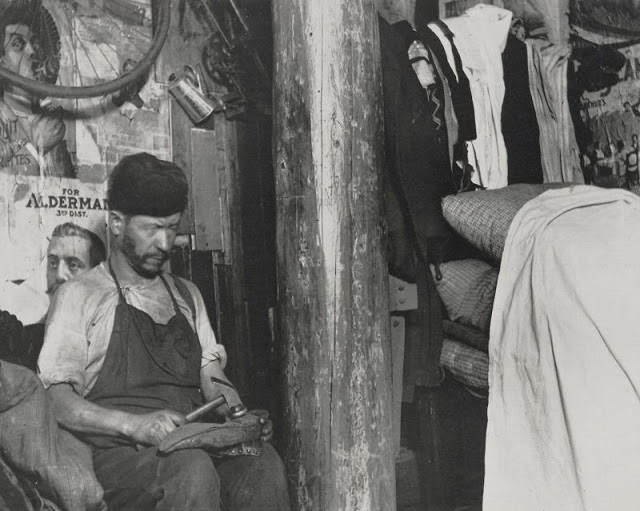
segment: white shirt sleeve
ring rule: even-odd
[[[83,395],[87,385],[86,370],[88,355],[87,328],[89,321],[85,313],[86,302],[84,294],[80,292],[83,287],[74,287],[72,282],[60,287],[53,298],[48,314],[44,342],[38,361],[38,373],[45,387],[60,383],[70,383],[78,394]]]
[[[195,315],[196,324],[195,329],[200,341],[202,350],[201,367],[214,360],[219,360],[222,367],[225,368],[227,361],[227,356],[226,351],[223,345],[218,343],[211,325],[202,296],[197,286],[188,280],[182,279],[182,281],[187,287],[192,296],[196,310]]]

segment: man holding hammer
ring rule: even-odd
[[[224,348],[216,342],[199,290],[192,283],[162,271],[174,241],[181,216],[187,204],[188,184],[181,168],[143,152],[123,158],[112,171],[108,190],[110,251],[107,261],[59,288],[50,308],[44,345],[38,363],[41,378],[54,404],[59,423],[92,444],[95,470],[110,509],[124,509],[141,496],[147,510],[289,510],[283,463],[273,448],[265,442],[261,455],[214,459],[201,449],[180,450],[161,455],[156,448],[169,433],[181,427],[203,403],[231,395],[223,370],[226,360]],[[267,420],[263,428],[264,439],[271,437],[271,425]]]

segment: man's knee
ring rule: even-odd
[[[266,442],[260,456],[242,456],[222,462],[219,467],[223,488],[224,498],[229,508],[245,511],[286,511],[290,508],[284,464],[274,448]]]
[[[184,504],[197,502],[201,504],[207,502],[218,503],[220,496],[220,481],[214,465],[209,455],[204,451],[197,449],[188,449],[173,452],[164,458],[161,463],[159,478],[158,482],[165,492],[165,496],[172,495],[175,500],[184,499]]]
[[[267,474],[267,477],[271,482],[279,487],[286,488],[287,484],[286,475],[284,464],[278,453],[272,445],[268,443],[264,443],[261,455],[257,459],[260,471]]]

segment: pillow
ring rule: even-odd
[[[467,346],[456,341],[445,338],[443,342],[440,360],[441,365],[450,371],[457,380],[466,385],[481,389],[488,389],[488,376],[489,362],[488,355],[483,352]]]
[[[546,184],[515,184],[499,189],[470,191],[444,197],[442,201],[443,215],[452,228],[475,247],[498,262],[501,258],[509,226],[519,209],[529,200],[550,189],[570,186],[564,183],[548,183]]]
[[[435,279],[435,268],[431,265],[431,270],[434,275],[436,288],[442,300],[450,320],[474,327],[483,332],[488,332],[498,276],[498,270],[487,263],[476,259],[465,259],[456,261],[452,261],[440,264],[441,280]]]

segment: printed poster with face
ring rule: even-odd
[[[60,282],[87,270],[87,243],[82,228],[105,241],[106,203],[106,181],[109,170],[125,155],[142,150],[170,160],[170,152],[167,92],[151,77],[137,95],[137,105],[118,95],[79,99],[41,98],[7,82],[0,85],[0,287],[0,309],[15,313],[26,325],[46,315],[50,297]],[[127,66],[139,61],[149,47],[151,39],[151,4],[149,0],[135,0],[129,17],[107,5],[98,7],[82,2],[60,2],[56,0],[43,0],[27,10],[25,2],[14,2],[2,9],[0,20],[0,63],[4,68],[31,79],[58,85],[77,86],[116,78]]]
[[[6,175],[0,173],[0,238],[3,247],[0,253],[0,309],[8,310],[28,323],[36,316],[43,316],[46,312],[49,296],[63,280],[88,269],[94,262],[95,254],[105,252],[105,229],[107,217],[106,183],[83,183],[76,179]]]

